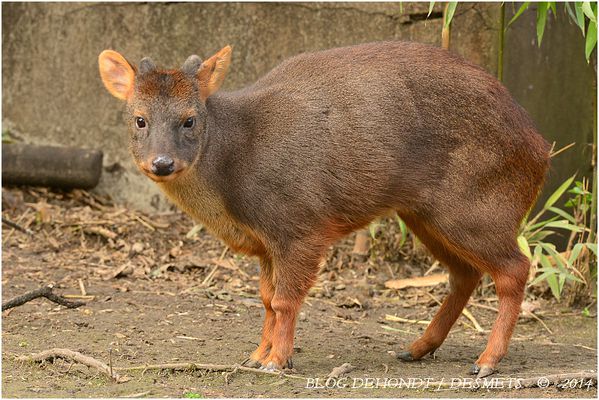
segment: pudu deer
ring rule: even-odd
[[[480,377],[490,375],[505,355],[520,309],[530,262],[520,251],[516,239],[519,225],[539,193],[549,162],[549,145],[538,133],[531,119],[494,77],[450,52],[427,45],[404,42],[386,42],[360,45],[305,54],[290,58],[250,86],[234,92],[218,92],[230,64],[232,49],[227,46],[205,61],[192,54],[179,69],[160,69],[147,57],[136,67],[115,51],[107,50],[99,55],[100,75],[108,92],[127,103],[131,153],[139,169],[153,180],[175,204],[222,239],[231,249],[260,259],[260,293],[265,310],[261,342],[245,364],[272,370],[291,365],[296,317],[306,294],[315,281],[325,252],[336,240],[394,210],[439,261],[450,271],[450,292],[423,335],[397,357],[404,361],[418,360],[440,347],[484,273],[493,278],[499,299],[499,312],[485,349],[470,371]]]

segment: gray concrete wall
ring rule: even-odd
[[[127,135],[123,120],[124,106],[106,92],[98,76],[97,56],[105,48],[115,49],[133,61],[149,55],[159,64],[170,67],[179,66],[192,52],[206,58],[228,43],[234,46],[232,65],[224,86],[224,90],[238,88],[255,80],[287,57],[306,51],[380,40],[409,40],[440,44],[440,3],[429,20],[425,20],[429,3],[283,3],[279,4],[215,3],[160,4],[126,3],[4,3],[2,9],[3,128],[25,142],[78,146],[102,149],[105,153],[105,170],[98,190],[139,208],[164,207],[166,203],[152,183],[136,170],[127,151]],[[452,49],[495,74],[497,62],[498,5],[467,3],[459,5],[454,20]]]

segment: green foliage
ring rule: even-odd
[[[8,129],[4,129],[2,132],[2,143],[10,143],[14,142],[14,141]]]
[[[592,52],[595,49],[597,41],[597,2],[574,2],[574,10],[573,12],[571,3],[565,2],[564,4],[568,14],[575,24],[580,28],[582,33],[585,38],[585,57],[588,63]],[[538,46],[541,46],[543,36],[549,11],[557,18],[556,6],[556,2],[535,2],[537,9],[537,23],[536,25]],[[531,2],[524,2],[507,25],[509,26],[519,18],[530,6]]]
[[[184,394],[184,398],[203,398],[203,395],[199,394],[200,393],[191,392],[187,392]]]
[[[539,273],[529,285],[534,285],[542,281],[546,281],[554,297],[559,301],[561,297],[566,282],[575,282],[586,283],[582,275],[575,266],[584,254],[583,250],[588,250],[596,254],[597,249],[594,243],[579,241],[575,244],[574,238],[586,239],[591,230],[584,225],[585,218],[581,218],[590,209],[591,194],[585,189],[582,182],[577,182],[572,186],[575,176],[568,179],[548,198],[543,207],[535,217],[529,220],[525,219],[522,224],[518,239],[519,246],[522,251],[531,261],[533,265],[540,265]],[[553,244],[548,242],[547,238],[558,234],[565,231],[571,235],[566,252],[560,253]],[[573,209],[571,213],[561,208],[556,207],[555,203],[567,192],[575,196],[567,200],[564,207]]]
[[[585,1],[585,2],[564,3],[566,9],[569,16],[580,29],[585,39],[585,57],[588,63],[597,42],[597,24],[598,18],[596,2]],[[541,45],[548,16],[550,12],[557,18],[557,11],[556,2],[534,2],[537,8],[536,25],[537,41],[539,48]],[[446,28],[450,25],[456,9],[458,2],[449,2],[445,14],[444,27]],[[508,27],[517,20],[530,6],[533,2],[524,2],[519,8],[507,25]],[[432,1],[429,4],[428,18],[432,12],[434,6],[436,2]],[[574,10],[571,8],[574,3]]]
[[[436,1],[433,1],[429,2],[429,10],[427,15],[427,19],[429,17],[433,10],[433,9],[435,2]]]
[[[458,2],[449,2],[447,8],[444,18],[444,26],[446,29],[450,25],[454,15]],[[435,1],[431,1],[430,3],[429,1],[429,8],[428,12],[427,17],[428,18],[432,12],[435,4],[436,3]]]
[[[556,7],[556,2],[535,2],[537,9],[537,22],[536,26],[537,36],[537,41],[539,48],[541,45],[546,23],[549,12],[552,12],[554,16],[557,16]],[[524,2],[518,10],[512,19],[509,21],[508,26],[509,26],[519,18],[530,6],[531,2]]]
[[[408,229],[404,221],[396,214],[396,221],[400,230],[401,235],[401,239],[398,245],[400,249],[405,243],[408,235]],[[369,231],[371,238],[375,241],[377,230],[385,225],[380,222],[376,221],[369,224]]]
[[[408,229],[405,223],[399,216],[400,215],[396,215],[396,220],[400,229],[400,230],[402,237],[402,238],[399,245],[400,249],[404,244],[407,238],[408,233]]]
[[[453,18],[457,4],[457,2],[449,2],[446,11],[444,23],[445,28],[449,27]]]

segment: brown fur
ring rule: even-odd
[[[390,211],[395,211],[451,273],[451,292],[423,336],[409,348],[411,358],[418,359],[440,347],[483,273],[489,273],[496,283],[501,309],[486,348],[476,365],[493,369],[505,353],[520,309],[529,264],[515,243],[519,224],[540,191],[548,163],[549,147],[528,116],[496,79],[473,65],[441,49],[414,43],[390,42],[354,46],[301,55],[288,60],[249,87],[236,92],[217,93],[229,65],[231,49],[227,47],[200,65],[198,57],[191,56],[180,71],[153,69],[151,62],[144,62],[143,73],[136,74],[126,98],[131,115],[131,150],[137,163],[177,205],[224,240],[232,249],[261,258],[260,294],[266,310],[261,343],[250,359],[267,366],[281,368],[290,360],[297,312],[314,281],[327,248],[341,237]],[[170,177],[158,178],[145,169],[158,154],[167,154],[175,160],[178,169]],[[150,126],[142,130],[134,128],[134,111],[144,109]],[[183,129],[180,123],[194,111],[196,124],[192,131]]]

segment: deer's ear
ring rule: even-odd
[[[128,100],[133,92],[135,74],[135,69],[124,57],[117,52],[112,50],[105,50],[100,54],[98,59],[101,78],[106,88],[113,96],[122,100]]]
[[[232,48],[230,46],[226,46],[214,55],[202,63],[196,75],[199,82],[200,92],[200,96],[203,102],[204,101],[218,90],[224,81],[231,59]]]

